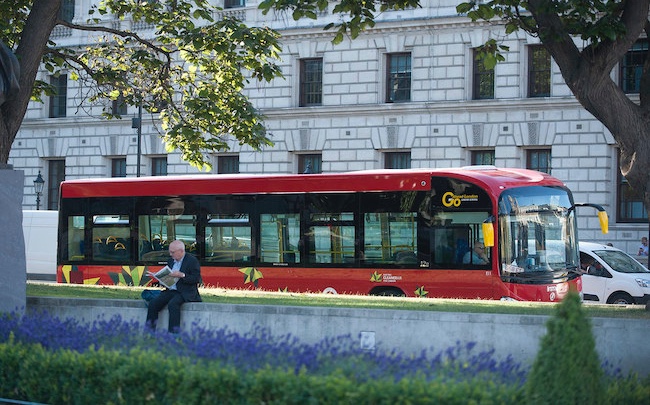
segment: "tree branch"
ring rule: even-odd
[[[168,51],[156,45],[152,42],[141,37],[136,32],[120,30],[102,26],[101,25],[95,26],[80,25],[58,19],[57,24],[76,30],[92,32],[103,32],[112,34],[124,38],[133,38],[139,43],[148,48],[152,49],[157,52],[164,54],[167,59],[171,62],[171,51]]]

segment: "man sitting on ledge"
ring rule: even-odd
[[[168,331],[172,333],[178,333],[180,328],[180,323],[181,305],[186,302],[198,302],[202,301],[198,289],[198,285],[201,281],[200,266],[198,259],[194,256],[185,252],[185,246],[183,242],[179,240],[175,240],[169,244],[169,252],[171,257],[166,264],[172,271],[169,275],[176,278],[176,282],[170,287],[162,291],[161,294],[149,302],[146,322],[146,326],[152,330],[155,330],[159,312],[166,306],[168,307],[169,317]],[[147,272],[147,275],[153,276],[153,272]]]

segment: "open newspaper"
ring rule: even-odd
[[[171,276],[172,269],[168,267],[170,266],[166,266],[152,275],[162,285],[167,288],[171,288],[177,281],[177,278]]]

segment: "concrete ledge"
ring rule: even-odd
[[[420,353],[423,349],[437,353],[460,342],[476,342],[476,352],[494,350],[498,359],[509,356],[526,365],[532,364],[538,350],[540,339],[546,332],[547,316],[529,315],[490,314],[345,308],[198,303],[185,303],[182,309],[181,327],[187,329],[196,324],[207,329],[225,329],[242,334],[251,332],[258,327],[266,328],[273,336],[293,336],[305,343],[317,343],[324,339],[348,334],[358,339],[361,346],[368,349],[389,350],[396,349],[404,353]],[[644,376],[650,374],[650,345],[645,343],[650,326],[650,319],[592,318],[592,327],[599,356],[624,372],[636,372]],[[144,325],[147,310],[143,301],[134,300],[27,297],[26,313],[45,311],[52,315],[87,322],[119,315],[127,322],[133,321]],[[165,309],[159,319],[159,328],[166,329],[168,317]]]

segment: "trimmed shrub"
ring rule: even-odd
[[[291,337],[273,338],[262,329],[242,336],[225,330],[210,331],[195,327],[190,334],[146,333],[141,325],[122,323],[118,318],[84,325],[43,315],[20,317],[0,314],[0,398],[57,404],[147,404],[204,404],[208,403],[257,404],[416,404],[460,404],[599,403],[599,399],[589,399],[581,385],[590,383],[584,370],[598,370],[603,388],[587,385],[594,395],[606,394],[600,402],[618,404],[647,404],[650,392],[650,377],[623,376],[615,373],[603,378],[595,354],[591,357],[593,364],[584,365],[584,344],[593,349],[594,344],[588,329],[577,332],[575,323],[585,326],[573,309],[565,309],[570,304],[581,308],[578,301],[561,303],[560,314],[549,323],[558,347],[549,344],[548,364],[538,360],[533,378],[538,391],[525,392],[526,371],[513,359],[497,360],[492,352],[474,353],[474,343],[459,343],[433,355],[427,352],[407,355],[399,352],[364,351],[350,336],[324,340],[314,345],[306,345]],[[581,366],[571,371],[569,362]],[[569,336],[559,336],[558,329]]]
[[[547,334],[542,338],[540,348],[525,385],[526,404],[551,404],[558,405],[589,404],[593,405],[603,403],[605,397],[604,376],[595,347],[595,343],[591,330],[591,323],[582,310],[579,294],[572,290],[557,307],[554,315],[547,323]]]

